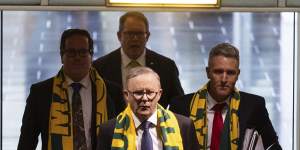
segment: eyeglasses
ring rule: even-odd
[[[136,100],[141,100],[145,94],[146,96],[148,99],[148,100],[152,100],[156,97],[159,92],[160,91],[155,92],[155,91],[148,90],[144,90],[130,91],[128,89],[128,93],[132,95]]]
[[[81,57],[85,57],[89,55],[90,54],[90,50],[89,49],[85,49],[83,48],[81,49],[66,49],[63,51],[66,55],[68,57],[76,57],[74,56],[79,55]]]
[[[145,38],[145,34],[148,32],[136,32],[126,31],[124,32],[123,32],[126,37],[131,38],[135,38],[133,37],[140,38]]]

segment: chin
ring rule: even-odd
[[[148,118],[153,114],[149,111],[140,111],[139,110],[138,115],[144,118]]]
[[[220,94],[219,97],[220,99],[225,100],[227,99],[230,94],[225,93],[227,94],[223,93],[225,94]]]

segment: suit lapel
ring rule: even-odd
[[[239,122],[239,131],[240,129],[239,133],[240,131],[238,149],[241,149],[242,147],[245,131],[247,121],[246,123],[246,121],[248,118],[249,117],[245,111],[246,110],[248,109],[244,107],[248,107],[245,105],[244,106],[243,100],[245,97],[244,98],[242,93],[240,93],[240,104],[238,112]]]
[[[117,83],[118,84],[122,86],[120,87],[123,87],[122,80],[121,62],[121,50],[120,48],[118,49],[113,53],[112,54],[112,58],[110,64],[111,64],[111,68],[110,68],[112,73],[113,74],[107,75],[112,77],[108,78],[112,81],[116,81]]]
[[[146,66],[152,69],[157,72],[158,71],[157,66],[156,59],[153,55],[151,51],[148,49],[146,49]]]
[[[92,81],[92,107],[91,118],[92,116],[91,121],[91,127],[90,131],[91,135],[92,147],[92,149],[95,149],[97,145],[95,144],[97,140],[96,127],[96,87],[94,83]]]

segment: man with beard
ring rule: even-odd
[[[146,66],[152,69],[160,76],[161,80],[161,85],[164,92],[163,93],[160,101],[159,102],[163,107],[167,106],[172,98],[184,94],[184,93],[179,80],[179,73],[176,65],[174,61],[168,58],[146,48],[146,44],[150,36],[149,28],[149,24],[147,19],[142,13],[133,11],[132,12],[128,12],[121,16],[119,22],[119,30],[117,34],[121,47],[105,56],[101,57],[94,61],[94,64],[93,64],[102,77],[106,79],[114,82],[118,84],[124,88],[125,83],[125,78],[127,74],[129,69],[138,66]],[[120,96],[120,100],[123,99],[121,94]]]
[[[281,148],[278,142],[278,138],[269,118],[267,110],[265,106],[265,101],[263,97],[243,92],[238,90],[235,85],[240,73],[239,64],[239,51],[233,46],[227,43],[221,43],[212,48],[209,55],[208,66],[206,69],[207,75],[209,82],[196,92],[178,98],[172,101],[170,109],[174,112],[188,116],[194,121],[198,141],[200,145],[200,149],[221,150],[225,150],[229,149],[234,150],[245,148],[247,147],[243,144],[246,131],[255,130],[260,134],[264,149],[276,150],[280,150]]]

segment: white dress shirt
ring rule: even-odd
[[[121,49],[121,65],[122,79],[123,87],[124,89],[126,77],[128,73],[129,70],[128,65],[132,60],[126,55],[122,48]],[[141,56],[136,59],[136,60],[141,66],[145,66],[146,64],[146,60],[145,55],[146,51],[145,49]]]
[[[153,150],[163,150],[163,147],[162,142],[160,136],[157,131],[157,110],[156,110],[147,121],[151,122],[152,124],[152,125],[149,130],[152,139],[153,145]],[[137,133],[136,140],[136,146],[137,146],[136,150],[142,150],[141,147],[141,145],[142,135],[144,131],[141,128],[141,123],[142,123],[133,112],[133,118]]]
[[[80,90],[80,94],[82,102],[82,107],[84,124],[86,140],[88,150],[92,150],[91,139],[91,121],[92,103],[92,90],[91,81],[89,75],[86,75],[80,82],[78,82],[82,84],[82,88]],[[71,86],[72,83],[75,83],[67,76],[66,75],[66,79],[68,86],[68,95],[70,103],[70,106],[72,106],[72,99],[73,89]]]
[[[207,150],[209,150],[210,149],[212,133],[213,123],[214,113],[215,111],[211,109],[215,106],[214,105],[218,104],[218,102],[213,99],[209,93],[207,95],[207,104],[206,109],[207,113],[208,129],[208,139],[207,143],[208,145]],[[229,99],[228,98],[225,102],[228,104],[223,108],[222,113],[223,123],[224,123],[226,115],[226,114],[228,110]]]

